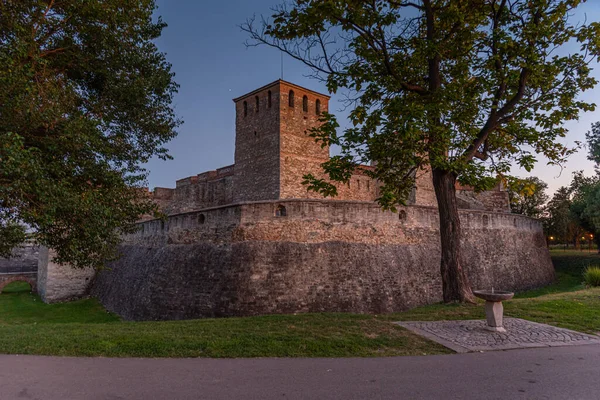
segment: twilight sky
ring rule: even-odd
[[[237,27],[252,15],[270,15],[270,7],[279,4],[281,0],[228,0],[215,2],[192,0],[158,0],[158,14],[169,24],[158,41],[159,49],[167,54],[167,60],[173,64],[176,80],[181,86],[174,103],[176,114],[185,121],[180,128],[178,137],[167,145],[174,160],[167,161],[153,160],[148,164],[150,187],[174,187],[177,179],[186,177],[232,164],[234,155],[235,125],[234,105],[232,99],[280,78],[281,64],[279,51],[264,46],[245,49],[244,42],[248,36]],[[586,159],[586,150],[572,156],[561,173],[560,168],[547,166],[545,160],[540,160],[532,174],[549,183],[549,193],[570,182],[572,172],[584,169],[588,175],[593,173],[593,164]],[[286,57],[284,61],[284,79],[316,91],[327,92],[321,83],[306,77],[310,70],[301,63]],[[566,139],[568,144],[578,140],[583,142],[592,122],[600,121],[600,107],[596,112],[583,114],[579,122],[569,124],[570,133]],[[600,1],[589,0],[580,7],[575,18],[590,21],[600,21]],[[594,101],[600,105],[600,84],[596,89],[585,93],[585,99]],[[330,110],[338,115],[342,115],[338,96],[332,96]],[[516,169],[512,172],[520,176],[527,176],[527,172]],[[594,74],[600,78],[600,65],[596,64]]]

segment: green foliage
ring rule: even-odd
[[[139,166],[155,156],[165,159],[169,157],[163,145],[175,136],[178,122],[170,106],[177,88],[169,65],[154,43],[166,25],[160,20],[153,22],[154,0],[63,1],[25,0],[1,0],[0,5],[0,150],[0,255],[7,255],[10,249],[24,240],[24,223],[38,242],[57,250],[57,262],[68,262],[77,267],[100,267],[105,260],[116,257],[115,250],[121,234],[134,230],[133,224],[140,215],[155,212],[155,207],[144,193],[146,171]]]
[[[535,218],[540,218],[544,211],[544,206],[549,197],[545,192],[548,186],[545,182],[536,177],[530,177],[523,179],[513,178],[508,180],[508,190],[511,212],[524,215]]]
[[[599,243],[600,227],[600,176],[589,177],[585,177],[582,171],[575,173],[570,189],[573,194],[572,201],[570,208],[571,216],[577,224],[587,231],[595,234],[596,243]]]
[[[585,283],[590,286],[594,286],[595,287],[600,286],[600,267],[596,266],[591,266],[587,268],[586,269],[583,275]]]
[[[588,159],[595,162],[597,166],[600,165],[600,122],[595,122],[597,123],[592,124],[592,129],[586,135],[587,142],[588,146]]]
[[[543,220],[545,232],[549,236],[554,237],[557,241],[562,243],[569,242],[574,238],[578,236],[582,233],[582,229],[577,221],[574,217],[571,211],[572,199],[571,201],[572,193],[570,187],[560,187],[554,194],[548,203],[545,208],[545,214]]]
[[[530,171],[540,154],[554,164],[562,164],[574,150],[561,144],[558,139],[566,136],[565,121],[576,120],[581,112],[594,110],[595,105],[579,99],[579,94],[597,84],[588,65],[599,55],[600,25],[596,22],[570,22],[569,17],[582,0],[506,0],[475,2],[467,0],[378,1],[333,0],[317,1],[295,0],[276,8],[271,20],[259,26],[251,19],[241,27],[251,35],[250,44],[264,43],[282,50],[308,65],[332,92],[342,91],[347,95],[351,127],[339,133],[334,115],[325,115],[326,125],[312,132],[316,140],[341,146],[341,157],[324,165],[326,174],[332,182],[346,182],[352,170],[362,164],[374,163],[376,169],[371,175],[384,184],[379,201],[387,209],[404,201],[412,189],[416,172],[428,163],[433,170],[450,172],[462,182],[483,191],[507,176],[513,162]],[[306,179],[309,188],[327,195],[335,194],[331,184],[313,176]],[[582,52],[560,52],[567,43],[578,43]]]

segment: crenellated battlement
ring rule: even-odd
[[[302,183],[304,175],[311,173],[315,176],[325,177],[320,165],[330,158],[328,146],[323,147],[309,135],[311,129],[319,126],[321,113],[329,110],[329,96],[302,87],[282,80],[278,80],[235,99],[236,119],[235,164],[178,180],[174,189],[156,188],[152,194],[161,209],[169,215],[241,202],[292,199],[323,199],[319,193],[309,192]],[[363,165],[358,168],[348,184],[338,184],[338,197],[325,200],[374,202],[379,196],[380,184],[365,173],[374,167]],[[508,212],[508,194],[501,189],[483,193],[475,193],[468,188],[458,187],[459,207],[466,209],[475,209]],[[436,206],[436,201],[430,171],[424,170],[418,173],[414,192],[409,201],[410,205]]]

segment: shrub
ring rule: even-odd
[[[584,279],[585,283],[589,286],[600,286],[600,267],[596,266],[589,266],[585,269],[584,274]]]

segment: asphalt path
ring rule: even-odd
[[[16,399],[64,400],[75,399],[262,399],[395,399],[600,399],[600,345],[590,345],[434,356],[381,358],[316,359],[147,359],[76,358],[0,355],[0,400]]]

